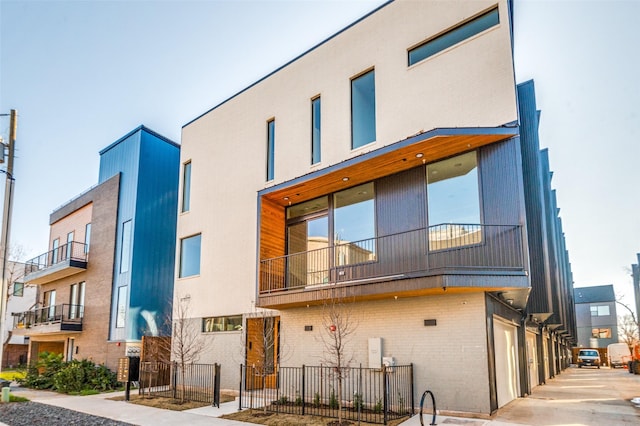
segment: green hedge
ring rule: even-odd
[[[44,352],[39,355],[38,363],[29,367],[24,378],[17,381],[23,386],[38,389],[49,389],[64,393],[80,393],[92,390],[97,391],[106,391],[115,389],[118,385],[116,374],[103,365],[97,365],[93,362],[88,360],[74,360],[67,362],[62,361],[63,355]]]

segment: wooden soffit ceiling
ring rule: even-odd
[[[517,135],[517,128],[511,127],[494,128],[436,129],[349,159],[345,161],[260,191],[258,195],[282,206],[291,205],[393,174],[458,154],[473,150],[486,145],[509,139]]]

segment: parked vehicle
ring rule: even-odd
[[[627,365],[628,361],[631,360],[631,354],[628,345],[625,343],[614,343],[608,345],[607,349],[608,355],[608,363],[611,368],[623,367]]]
[[[584,366],[596,366],[599,370],[601,362],[599,353],[597,349],[581,349],[578,354],[578,367],[581,368]]]

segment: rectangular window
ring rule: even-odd
[[[72,284],[70,289],[69,308],[69,312],[68,314],[70,319],[78,318],[82,318],[83,314],[83,310],[85,290],[85,282],[81,282],[76,284]]]
[[[65,250],[66,250],[66,259],[73,257],[73,248],[74,232],[71,232],[67,234],[67,242]]]
[[[52,290],[44,292],[43,307],[47,308],[46,311],[48,314],[48,318],[45,320],[54,320],[55,316],[56,290]]]
[[[601,339],[610,339],[611,337],[611,329],[609,328],[593,328],[592,331],[592,338]]]
[[[497,7],[489,11],[467,21],[462,23],[448,31],[424,42],[408,51],[408,65],[410,66],[442,51],[494,26],[499,24],[499,18],[498,9]]]
[[[182,207],[181,212],[188,212],[190,209],[190,196],[191,174],[191,162],[186,162],[183,167],[183,176]]]
[[[194,236],[182,239],[180,249],[180,266],[179,277],[187,277],[201,274],[200,273],[201,243],[201,234],[199,234]]]
[[[609,316],[610,314],[610,309],[608,305],[592,305],[590,306],[591,316],[595,317],[600,316]]]
[[[132,220],[127,220],[129,221],[124,222],[122,228],[121,250],[120,263],[120,272],[124,273],[129,271],[131,252],[131,236]]]
[[[429,230],[429,246],[430,250],[444,249],[480,243],[482,239],[482,229],[481,225],[479,189],[476,152],[471,152],[427,165],[428,216]]]
[[[236,315],[234,316],[211,317],[203,318],[202,332],[214,332],[237,331],[242,331],[242,315]]]
[[[116,321],[115,328],[124,328],[125,326],[126,315],[127,293],[127,286],[122,286],[118,288],[117,298],[118,296],[117,304]]]
[[[84,253],[86,254],[89,253],[89,249],[91,237],[91,223],[87,223],[85,227]]]
[[[321,98],[317,97],[312,100],[312,129],[311,160],[311,164],[318,164],[321,160]]]
[[[24,293],[24,283],[18,282],[14,282],[13,286],[13,290],[12,295],[18,297],[23,297]]]
[[[274,172],[275,150],[275,120],[271,120],[267,122],[267,161],[266,168],[267,166],[266,175],[266,180],[270,181],[274,179]]]
[[[59,238],[56,238],[53,242],[52,246],[51,259],[50,264],[56,264],[61,260],[58,258],[59,254],[59,242],[60,244]]]
[[[333,203],[335,259],[335,264],[339,266],[374,261],[376,260],[376,241],[374,189],[374,183],[370,182],[334,194]]]
[[[352,130],[352,150],[368,144],[376,140],[376,118],[375,95],[375,74],[373,70],[351,80],[351,108]]]

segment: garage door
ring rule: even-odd
[[[538,362],[537,339],[537,335],[532,332],[526,332],[527,354],[527,358],[530,382],[530,388],[532,389],[539,385],[538,374]]]
[[[494,337],[497,397],[498,407],[502,407],[509,402],[517,398],[519,388],[518,383],[517,346],[516,331],[516,327],[494,318]]]

